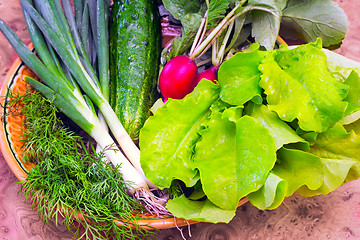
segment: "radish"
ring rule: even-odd
[[[197,80],[198,72],[197,66],[194,60],[188,56],[182,55],[178,55],[170,60],[164,67],[159,77],[159,87],[165,102],[168,98],[177,99],[181,99],[193,90],[197,84]]]
[[[198,74],[197,81],[197,83],[201,81],[202,79],[206,79],[212,81],[213,83],[217,83],[218,77],[218,75],[217,75],[219,67],[216,64],[214,67],[214,65],[209,68],[205,70]]]
[[[207,17],[209,8],[205,13],[188,55],[180,55],[176,56],[166,63],[160,74],[158,83],[159,85],[159,89],[166,103],[168,98],[177,99],[182,99],[189,93],[193,91],[193,90],[201,79],[205,78],[214,82],[217,83],[217,72],[226,51],[226,47],[234,26],[234,19],[252,9],[244,9],[239,12],[235,11],[244,4],[246,0],[241,0],[222,20],[208,35],[207,32]],[[213,46],[213,67],[203,71],[199,76],[196,61],[198,59],[215,43],[216,47]],[[219,49],[217,42],[217,37],[226,29],[227,30]]]

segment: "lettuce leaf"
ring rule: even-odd
[[[215,223],[222,222],[228,223],[235,215],[235,210],[226,210],[222,209],[215,205],[208,199],[200,201],[194,201],[189,199],[184,196],[186,195],[181,195],[181,196],[168,201],[166,207],[175,217],[180,218],[184,218],[190,220]]]
[[[286,181],[278,176],[271,172],[270,173],[264,185],[257,191],[249,194],[247,197],[253,206],[255,206],[258,208],[263,210],[268,209],[274,209],[278,207],[283,201],[286,195],[287,191],[287,181]]]
[[[349,92],[347,96],[344,100],[348,102],[348,106],[345,112],[345,116],[343,118],[340,122],[344,125],[345,124],[347,125],[354,122],[360,118],[360,63],[347,58],[338,54],[325,49],[322,49],[325,54],[326,54],[328,63],[328,68],[331,73],[338,81],[343,83],[349,86]]]
[[[278,161],[262,188],[258,191],[247,196],[253,205],[261,209],[273,209],[279,206],[284,198],[291,195],[300,187],[305,185],[307,189],[316,190],[322,186],[324,173],[323,172],[321,159],[311,154],[295,149],[289,149],[283,148],[278,151]]]
[[[195,177],[197,171],[191,167],[191,160],[195,143],[199,140],[200,136],[197,132],[199,131],[203,122],[207,120],[211,105],[219,98],[219,86],[214,84],[210,81],[201,81],[192,93],[187,95],[183,100],[168,100],[164,106],[156,111],[154,115],[147,120],[140,133],[140,139],[139,143],[141,151],[141,164],[146,176],[149,180],[160,188],[168,188],[171,184],[172,180],[177,179],[182,180],[187,186],[191,186],[195,184],[197,180]]]
[[[317,146],[327,151],[334,153],[339,154],[359,160],[360,160],[360,137],[353,132],[347,132],[345,128],[341,124],[337,124],[327,131],[318,135],[316,145]]]
[[[359,166],[360,156],[360,137],[352,132],[347,132],[339,123],[326,132],[319,134],[316,144],[310,148],[309,152],[304,152],[300,150],[283,148],[278,151],[278,161],[261,189],[247,196],[252,204],[261,209],[273,209],[277,207],[285,197],[292,195],[295,191],[304,196],[310,197],[315,195],[326,194],[338,188],[345,182],[360,178],[360,170]]]
[[[345,115],[341,121],[342,124],[349,124],[353,122],[354,122],[360,118],[360,78],[359,74],[355,71],[353,70],[346,79],[344,83],[350,87],[349,89],[349,93],[345,99],[343,99],[349,103],[345,112]]]
[[[357,121],[350,123],[352,124],[343,125],[343,126],[348,132],[353,131],[356,135],[360,135],[360,119],[356,120]]]
[[[316,195],[323,194],[327,194],[332,191],[333,191],[339,187],[343,184],[350,170],[357,162],[356,160],[352,159],[342,156],[334,154],[330,154],[322,149],[320,148],[313,147],[310,152],[316,156],[320,157],[322,164],[324,174],[323,175],[323,184],[317,189],[310,189],[304,186],[303,186],[296,191],[304,196],[310,197]]]
[[[299,127],[297,127],[296,130],[296,132],[299,136],[300,137],[306,140],[310,145],[314,145],[316,141],[316,139],[318,135],[318,133],[316,132],[308,131],[310,132],[304,131]]]
[[[324,172],[322,167],[322,163],[320,158],[310,153],[295,149],[290,149],[282,148],[278,153],[279,160],[277,165],[273,168],[273,173],[287,181],[288,185],[286,196],[291,196],[300,186],[306,185],[308,189],[314,190],[319,188],[323,184],[323,180]]]
[[[360,62],[355,61],[339,54],[335,52],[323,48],[322,51],[326,54],[328,63],[328,65],[332,66],[331,65],[343,68],[351,69],[350,71],[354,70],[358,72],[360,75]]]
[[[262,73],[259,84],[265,91],[267,101],[270,109],[276,112],[283,121],[291,122],[295,119],[298,119],[298,123],[301,129],[307,131],[324,132],[342,118],[348,104],[343,100],[346,96],[348,92],[348,86],[337,81],[330,73],[327,68],[326,55],[317,47],[313,44],[303,45],[291,50],[274,51],[274,54],[267,54],[259,68]]]
[[[309,149],[309,143],[297,135],[295,131],[288,125],[280,119],[276,113],[270,111],[266,105],[258,105],[249,103],[246,108],[246,113],[253,117],[261,123],[265,128],[269,129],[275,140],[276,149],[280,149],[284,145],[292,143],[299,143],[304,146],[299,147],[306,150]]]
[[[235,122],[223,117],[223,114],[217,112],[210,120],[206,129],[201,134],[201,139],[196,145],[194,159],[194,166],[199,169],[203,190],[210,201],[221,208],[230,210],[237,208],[239,200],[251,192],[258,190],[264,183],[270,170],[274,167],[276,156],[275,140],[269,131],[253,118],[249,116],[244,116],[240,118],[234,118]],[[236,108],[230,108],[224,112],[224,115],[232,116],[235,114],[227,114],[227,111],[236,111]]]
[[[222,100],[232,105],[242,105],[248,101],[252,99],[257,103],[261,103],[261,89],[259,85],[260,77],[261,72],[258,69],[259,64],[260,66],[261,61],[266,53],[264,51],[254,50],[255,51],[244,53],[238,53],[222,64],[219,69],[218,74],[218,78],[221,89],[220,96]]]
[[[317,139],[316,146],[319,148],[311,148],[311,151],[316,152],[317,155],[326,159],[335,159],[340,160],[355,161],[350,170],[350,172],[345,181],[349,181],[357,179],[360,177],[360,136],[353,131],[347,132],[345,128],[339,124],[336,125],[324,133],[319,134]]]

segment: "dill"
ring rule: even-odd
[[[137,225],[136,214],[146,210],[140,203],[127,194],[129,190],[118,168],[103,160],[104,154],[95,152],[91,141],[84,141],[88,138],[81,137],[73,131],[70,131],[62,119],[60,119],[58,109],[38,92],[34,92],[21,95],[10,94],[11,101],[21,105],[21,112],[25,116],[24,133],[24,146],[25,150],[23,160],[37,163],[29,172],[26,179],[22,183],[20,191],[24,194],[26,200],[31,200],[41,219],[45,222],[53,221],[57,224],[62,223],[78,239],[85,237],[87,239],[149,239],[154,236],[154,232],[144,229]],[[123,227],[119,227],[115,222],[120,219],[124,221]]]

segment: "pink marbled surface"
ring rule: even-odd
[[[270,239],[274,240],[279,239],[360,239],[360,181],[354,181],[344,185],[328,195],[323,195],[310,198],[305,198],[297,195],[287,198],[278,209],[270,211],[260,211],[248,203],[240,207],[235,218],[228,224],[216,224],[200,223],[190,227],[192,238],[189,237],[187,226],[181,229],[188,239],[247,239]],[[72,235],[67,232],[63,227],[52,224],[43,224],[29,203],[24,203],[24,198],[20,193],[18,196],[19,186],[17,180],[7,165],[2,155],[0,153],[0,240],[39,240],[72,239]],[[337,0],[336,2],[344,9],[348,16],[350,24],[348,33],[341,47],[337,52],[352,59],[360,61],[360,0]],[[29,39],[18,0],[0,0],[0,17],[11,25],[11,26],[27,44]],[[0,86],[3,85],[5,75],[16,56],[11,47],[0,33]],[[182,239],[177,228],[159,231],[158,239]]]

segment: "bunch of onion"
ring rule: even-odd
[[[164,206],[165,201],[157,197],[150,191],[149,186],[154,187],[146,178],[140,164],[140,151],[127,133],[109,104],[108,99],[109,90],[108,37],[107,31],[108,15],[110,1],[106,0],[90,1],[75,1],[75,15],[73,11],[69,0],[58,1],[48,0],[20,0],[31,39],[34,45],[38,57],[32,52],[27,47],[5,22],[0,19],[0,29],[22,60],[41,80],[40,82],[30,77],[25,77],[25,81],[45,96],[76,124],[90,135],[104,151],[107,158],[115,166],[121,165],[120,169],[124,180],[128,183],[131,195],[144,201],[146,206],[150,212],[159,214],[168,213]],[[85,23],[89,18],[80,18],[86,14],[90,15],[90,19],[95,21],[92,26],[96,49],[98,67],[95,71],[89,54],[92,50],[87,45],[88,41],[86,31],[89,24]],[[98,71],[98,75],[94,72]],[[117,146],[119,145],[122,151]]]

